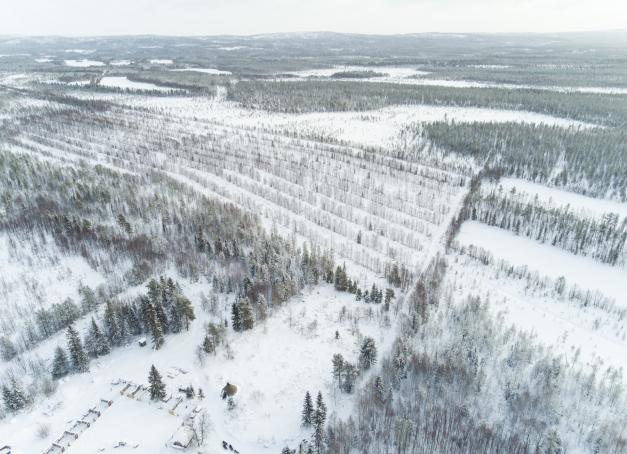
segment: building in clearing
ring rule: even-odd
[[[186,424],[182,424],[172,436],[170,440],[172,447],[179,449],[187,449],[191,444],[194,437],[194,433],[191,427]]]
[[[236,385],[227,382],[225,386],[222,389],[221,393],[222,399],[226,399],[233,396],[237,393],[238,389]]]

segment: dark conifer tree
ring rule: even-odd
[[[367,370],[376,363],[377,359],[376,358],[377,352],[375,343],[374,339],[370,337],[366,337],[363,341],[360,350],[359,362],[362,369]]]
[[[146,311],[147,311],[147,317],[149,328],[152,338],[153,348],[159,350],[165,341],[162,328],[159,320],[158,319],[153,306],[152,303],[148,303]]]
[[[305,395],[301,417],[301,423],[303,427],[309,427],[312,425],[314,416],[314,408],[312,399],[308,390]]]
[[[152,400],[160,400],[165,398],[166,396],[165,386],[163,382],[160,374],[154,365],[152,365],[150,370],[148,379],[149,383],[149,387],[150,395]]]
[[[68,362],[67,354],[63,348],[59,346],[56,347],[52,367],[52,376],[54,379],[58,379],[68,374],[70,370],[70,366]]]
[[[324,431],[326,419],[327,410],[323,400],[321,392],[318,392],[316,403],[316,407],[313,420],[312,422],[314,427],[313,441],[317,452],[320,453],[323,445]]]
[[[67,329],[66,334],[68,345],[69,356],[70,356],[72,370],[76,372],[87,372],[89,369],[89,360],[77,332],[71,324]]]
[[[234,331],[238,332],[242,330],[242,324],[240,312],[239,307],[239,305],[235,303],[232,304],[231,313],[231,323]]]

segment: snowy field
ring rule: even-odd
[[[568,283],[575,283],[582,288],[592,290],[597,290],[616,300],[617,304],[623,307],[627,307],[627,270],[603,264],[588,257],[578,256],[552,246],[539,243],[533,240],[515,235],[514,233],[473,221],[467,221],[462,226],[457,239],[463,245],[475,245],[484,249],[493,254],[495,258],[503,259],[515,265],[527,265],[531,271],[537,271],[542,275],[546,275],[554,279],[563,276]]]
[[[207,356],[203,366],[197,362],[194,352],[203,336],[203,325],[207,318],[196,304],[196,312],[201,318],[193,323],[190,332],[168,337],[163,348],[158,351],[133,345],[117,350],[92,364],[91,373],[70,376],[62,381],[57,392],[30,412],[17,415],[0,426],[0,438],[19,452],[41,452],[55,439],[75,424],[75,420],[102,399],[113,400],[113,404],[65,451],[70,454],[88,454],[100,452],[133,452],[140,454],[160,454],[180,452],[164,445],[181,422],[186,411],[181,410],[178,418],[168,413],[168,405],[151,403],[146,396],[133,400],[119,394],[119,387],[110,384],[119,378],[146,385],[149,367],[153,364],[161,371],[169,393],[176,393],[177,388],[191,385],[202,388],[207,398],[194,401],[207,409],[211,424],[207,447],[220,453],[222,440],[226,440],[241,452],[248,454],[280,452],[286,443],[293,445],[310,434],[300,426],[300,412],[305,391],[315,394],[321,390],[330,413],[348,415],[352,410],[350,397],[335,390],[331,373],[331,358],[334,353],[340,353],[349,361],[356,362],[361,338],[368,335],[375,339],[379,353],[389,349],[395,332],[394,325],[379,314],[380,307],[355,302],[353,295],[335,292],[332,287],[325,285],[314,288],[278,309],[273,316],[247,333],[229,333],[227,339],[234,356],[230,360],[221,346],[215,356]],[[236,408],[229,411],[219,395],[226,381],[237,384]],[[35,435],[38,423],[50,427],[50,435],[42,440]],[[197,303],[203,285],[196,285],[188,295]],[[120,441],[131,447],[138,444],[137,448],[113,448]],[[335,340],[336,329],[341,336]],[[141,420],[142,428],[136,426]]]
[[[508,90],[536,90],[566,93],[579,93],[627,95],[627,87],[563,86],[534,85],[526,84],[515,84],[475,81],[459,79],[439,79],[430,77],[430,72],[422,71],[409,67],[369,66],[339,66],[331,68],[297,71],[283,73],[293,77],[283,78],[279,74],[277,80],[292,80],[329,79],[345,81],[354,81],[403,84],[408,85],[433,86],[456,88],[488,88]],[[378,74],[371,77],[341,77],[341,72],[362,72],[371,71]]]
[[[152,64],[163,65],[169,65],[173,64],[173,60],[169,59],[152,59],[148,61]],[[144,47],[147,48],[154,48],[152,47]]]
[[[103,66],[106,64],[100,61],[99,61],[84,59],[80,60],[65,60],[64,62],[66,66],[75,67],[96,67]]]
[[[529,112],[483,108],[418,105],[412,106],[396,106],[361,112],[343,112],[288,114],[259,111],[243,108],[232,102],[221,100],[219,96],[213,99],[191,97],[143,98],[112,98],[113,101],[132,106],[138,106],[156,109],[165,109],[179,116],[219,122],[228,125],[260,128],[281,129],[288,132],[296,132],[309,136],[322,136],[361,146],[396,147],[401,129],[422,122],[453,121],[462,123],[481,122],[514,122],[553,125],[561,127],[594,127],[590,124],[547,115]]]
[[[177,72],[195,72],[208,74],[213,75],[229,75],[233,74],[229,71],[226,71],[220,70],[213,68],[182,68],[180,69],[173,69],[170,71]]]
[[[127,77],[107,76],[101,79],[99,83],[100,86],[111,88],[117,88],[125,90],[150,91],[154,91],[167,92],[174,91],[176,90],[168,87],[160,86],[151,83],[131,81]]]

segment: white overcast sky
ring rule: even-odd
[[[450,32],[567,31],[617,29],[627,29],[627,0],[0,0],[0,34],[51,35],[96,35],[141,34],[187,35],[242,34],[300,31],[328,31],[370,33]]]

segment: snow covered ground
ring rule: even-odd
[[[169,65],[173,64],[173,60],[169,59],[151,59],[150,62],[152,64]],[[147,48],[155,48],[153,47],[144,47]]]
[[[131,81],[126,76],[106,76],[101,79],[99,83],[100,86],[112,88],[118,88],[126,90],[153,91],[167,92],[176,90],[171,88],[157,85],[151,83]]]
[[[555,279],[563,276],[568,283],[575,283],[583,289],[598,290],[604,294],[615,299],[617,304],[623,307],[627,307],[627,269],[606,265],[587,257],[579,256],[549,245],[539,243],[533,240],[515,235],[514,233],[474,221],[468,221],[463,223],[457,239],[463,245],[476,245],[492,253],[495,258],[500,258],[516,265],[527,265],[531,271],[536,270],[541,274]]]
[[[220,70],[213,68],[182,68],[180,69],[173,69],[170,71],[177,72],[196,72],[208,74],[213,75],[229,75],[233,74],[229,71],[226,71]]]
[[[498,185],[502,186],[505,192],[509,192],[513,189],[518,193],[523,192],[529,194],[532,198],[537,196],[539,201],[554,206],[561,206],[570,205],[572,210],[579,211],[588,215],[600,218],[607,213],[613,213],[617,214],[622,218],[627,217],[627,204],[604,199],[599,199],[535,183],[525,180],[517,178],[509,178],[505,177],[500,179]]]
[[[208,356],[203,366],[198,363],[194,351],[203,339],[203,324],[208,318],[198,306],[199,295],[207,286],[199,284],[191,286],[183,283],[184,290],[194,302],[200,319],[194,322],[189,332],[167,337],[165,346],[158,351],[133,345],[121,348],[92,364],[90,373],[70,376],[62,381],[57,392],[31,411],[18,414],[0,425],[0,438],[19,452],[41,452],[75,423],[85,411],[103,399],[111,399],[114,403],[65,451],[70,454],[88,454],[99,452],[133,452],[139,454],[161,454],[179,452],[164,445],[182,421],[183,411],[180,417],[169,414],[166,404],[150,403],[145,396],[135,401],[119,394],[119,387],[110,384],[119,378],[146,385],[149,367],[153,364],[161,371],[169,393],[175,393],[178,388],[190,385],[202,388],[206,398],[194,403],[207,409],[211,424],[207,447],[219,453],[222,440],[226,440],[242,453],[277,453],[288,443],[292,446],[311,434],[300,427],[300,413],[305,392],[322,392],[330,412],[348,416],[352,408],[350,396],[335,391],[331,371],[331,358],[334,353],[340,353],[349,361],[356,362],[361,336],[369,335],[375,339],[380,354],[390,348],[395,332],[393,325],[379,315],[380,307],[356,302],[351,294],[336,292],[330,285],[317,286],[278,309],[265,323],[261,323],[249,332],[228,334],[228,342],[234,356],[230,360],[221,346],[215,356]],[[228,411],[219,394],[226,381],[237,384],[236,409]],[[38,423],[50,427],[50,435],[42,439],[36,435]],[[113,447],[120,441],[139,446],[134,449]],[[336,329],[341,336],[335,340]]]
[[[307,136],[322,136],[362,146],[394,147],[402,128],[422,122],[451,121],[464,123],[479,122],[515,122],[554,125],[562,127],[592,127],[592,125],[577,121],[530,112],[481,108],[420,105],[406,106],[394,106],[365,112],[341,112],[290,114],[268,112],[242,108],[235,103],[215,98],[181,97],[163,97],[158,99],[154,98],[111,98],[114,101],[131,106],[135,105],[150,108],[164,109],[183,117],[190,117],[232,125],[278,129],[290,132],[298,132]]]
[[[75,67],[97,67],[106,65],[103,62],[99,61],[84,59],[80,60],[65,60],[64,62],[66,66]]]
[[[301,78],[328,78],[336,74],[344,72],[357,72],[370,71],[381,75],[365,78],[339,78],[335,80],[345,80],[343,79],[383,82],[396,82],[408,80],[408,78],[429,74],[428,72],[422,71],[415,68],[409,67],[377,66],[363,66],[350,65],[346,66],[339,66],[328,68],[288,72],[284,74]]]
[[[409,67],[371,66],[356,66],[339,66],[331,68],[297,71],[283,73],[294,77],[285,79],[278,75],[278,80],[305,80],[323,78],[329,78],[341,72],[360,71],[370,71],[382,74],[371,77],[356,78],[346,77],[332,77],[336,80],[388,83],[396,83],[410,85],[435,86],[457,88],[491,88],[509,90],[519,90],[523,89],[560,92],[565,93],[582,93],[623,95],[627,94],[627,87],[566,86],[559,86],[520,84],[515,84],[457,79],[440,79],[428,77],[431,73]]]

